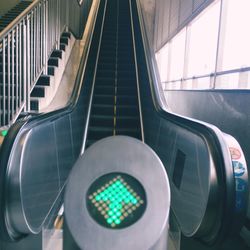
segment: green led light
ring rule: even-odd
[[[106,183],[96,191],[89,195],[89,199],[94,205],[99,212],[103,217],[108,225],[114,228],[119,225],[135,211],[143,202],[138,203],[138,200],[143,201],[129,185],[125,181],[122,177],[118,176],[110,181]]]
[[[7,135],[8,131],[9,130],[2,130],[1,133],[2,136],[5,137]]]

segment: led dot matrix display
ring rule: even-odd
[[[134,223],[141,217],[145,210],[146,204],[146,199],[145,192],[141,184],[134,178],[128,175],[124,174],[109,174],[101,177],[94,182],[91,186],[88,192],[87,197],[87,204],[88,210],[92,217],[100,224],[106,227],[111,228],[123,228],[128,226]]]

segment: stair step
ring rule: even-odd
[[[60,43],[60,50],[65,51],[66,48],[66,44],[62,43]]]
[[[45,87],[43,86],[35,86],[33,90],[32,89],[31,97],[45,97]]]
[[[0,21],[0,22],[2,26],[6,26],[10,23],[11,23],[12,20],[13,22],[13,18],[2,18]]]
[[[60,58],[61,60],[62,56],[62,50],[54,50],[51,55],[51,57],[58,58]]]
[[[30,109],[33,111],[39,111],[39,99],[37,98],[31,97],[30,104]]]
[[[55,72],[55,68],[57,67],[53,66],[48,66],[48,75],[53,76],[54,76]]]
[[[58,67],[59,61],[60,60],[56,57],[50,57],[48,61],[48,65],[50,66],[54,66]]]
[[[38,86],[50,86],[50,76],[46,75],[41,75],[38,80],[36,84]]]
[[[71,33],[69,32],[63,32],[62,37],[65,37],[70,39],[71,37]]]
[[[68,45],[69,39],[66,37],[61,37],[60,39],[60,43]]]

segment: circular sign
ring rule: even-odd
[[[94,220],[101,225],[108,228],[115,229],[119,229],[127,227],[131,225],[140,219],[144,212],[146,208],[146,197],[144,189],[138,180],[131,176],[126,174],[118,173],[111,173],[102,176],[93,182],[88,190],[86,199],[87,201],[87,208],[89,213]]]

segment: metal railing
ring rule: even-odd
[[[0,34],[0,126],[10,125],[15,120],[21,111],[30,111],[30,94],[37,80],[42,73],[47,74],[47,66],[48,59],[54,49],[59,48],[61,34],[67,26],[69,17],[68,8],[71,0],[35,0],[28,8],[11,22]]]

